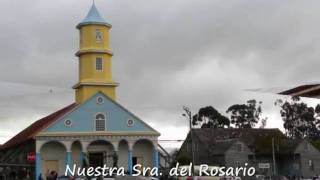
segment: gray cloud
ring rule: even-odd
[[[121,103],[161,131],[166,138],[166,128],[172,128],[172,124],[188,127],[181,116],[181,105],[190,105],[194,111],[203,106],[210,104],[223,111],[232,103],[241,103],[250,98],[256,98],[264,101],[265,114],[273,117],[272,126],[281,127],[281,121],[277,115],[279,110],[273,106],[273,101],[278,97],[270,94],[259,94],[242,91],[249,88],[284,86],[303,82],[316,81],[320,74],[318,70],[320,51],[318,51],[320,45],[318,1],[291,1],[207,0],[142,0],[133,2],[129,0],[96,1],[98,7],[103,15],[113,26],[111,33],[111,46],[115,54],[113,58],[113,77],[121,84],[118,90],[118,98]],[[0,59],[1,101],[0,116],[0,130],[15,132],[12,128],[12,123],[19,122],[18,131],[40,117],[74,101],[71,87],[77,80],[77,59],[74,55],[78,46],[78,33],[75,26],[86,14],[92,2],[85,0],[52,1],[46,0],[23,1],[19,0],[2,0],[0,4],[0,44],[1,50]],[[159,126],[160,122],[168,122],[167,126]]]

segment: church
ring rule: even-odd
[[[0,166],[3,174],[9,173],[9,177],[13,171],[17,176],[19,168],[27,171],[30,177],[37,180],[41,175],[44,179],[47,173],[55,170],[59,176],[64,175],[67,165],[71,166],[76,165],[79,167],[84,166],[97,167],[105,164],[109,167],[115,166],[124,167],[128,174],[132,174],[132,167],[136,164],[140,164],[144,167],[159,167],[158,138],[161,134],[117,102],[116,97],[116,88],[119,84],[112,79],[111,60],[113,54],[109,46],[109,33],[111,26],[101,15],[93,2],[93,4],[87,15],[76,27],[79,31],[80,36],[79,49],[76,53],[79,63],[79,81],[72,87],[75,91],[75,102],[35,122],[8,141],[4,145],[0,146]]]

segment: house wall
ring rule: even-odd
[[[239,166],[244,167],[245,163],[248,163],[249,165],[249,160],[248,156],[252,153],[248,147],[242,142],[240,141],[236,141],[225,153],[225,166],[230,167],[235,167]],[[241,150],[237,148],[240,146],[241,146]]]
[[[300,154],[300,169],[303,177],[311,177],[315,175],[320,174],[320,153],[316,148],[306,141],[303,141],[296,149],[295,153],[298,154]],[[309,164],[309,160],[312,160],[313,164],[313,168],[310,168]]]
[[[288,176],[292,176],[294,175],[299,177],[300,173],[297,168],[296,170],[295,167],[295,163],[301,162],[300,161],[300,157],[296,155],[295,157],[294,157],[290,155],[277,154],[275,155],[276,161],[276,174],[281,175]],[[253,157],[250,159],[251,165],[255,167],[256,169],[256,174],[259,174],[269,176],[273,175],[274,173],[273,155],[271,154],[266,154],[262,155],[258,155],[254,156],[255,160]],[[267,169],[263,169],[259,168],[259,163],[268,163],[271,167]]]
[[[212,156],[208,159],[209,163],[205,163],[212,166],[226,166],[225,164],[226,160],[225,159],[225,155],[214,155]]]
[[[270,155],[256,155],[252,157],[254,158],[250,160],[252,167],[253,165],[256,169],[256,174],[262,175],[266,175],[269,176],[273,175],[273,159],[272,154],[268,154]],[[270,167],[269,169],[260,169],[259,167],[259,163],[267,163],[271,166]]]
[[[188,136],[184,141],[180,148],[178,154],[177,152],[176,160],[180,160],[179,159],[187,157],[190,161],[191,159],[191,153],[188,152]]]
[[[297,176],[301,176],[301,173],[299,168],[300,160],[300,155],[295,155],[295,157],[292,153],[292,155],[282,155],[282,156],[277,158],[277,173],[283,175]]]
[[[198,141],[197,140],[194,144],[194,156],[195,154],[194,160],[196,165],[205,164],[212,166],[224,166],[225,161],[225,157],[224,154],[216,155],[211,154],[208,150],[211,147],[203,147],[206,146],[206,145]],[[189,143],[189,149],[190,159],[192,159],[191,148],[191,143]]]

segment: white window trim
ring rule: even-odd
[[[94,132],[103,132],[107,130],[107,118],[106,113],[101,112],[98,112],[94,115],[93,119],[94,123],[93,121],[94,127],[93,128]],[[105,117],[105,127],[104,131],[97,131],[96,128],[96,116],[99,114],[103,114]]]

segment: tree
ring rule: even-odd
[[[217,111],[214,107],[210,106],[205,106],[207,107],[200,108],[197,114],[193,116],[192,120],[192,124],[201,126],[201,128],[221,128],[230,127],[230,120],[225,116],[224,116]]]
[[[316,139],[318,140],[314,140],[311,142],[314,147],[316,147],[320,152],[320,139]]]
[[[276,100],[275,105],[277,105],[281,108],[280,110],[280,114],[284,123],[284,127],[286,132],[286,135],[291,138],[308,138],[313,139],[320,138],[320,105],[318,104],[315,108],[309,107],[306,103],[302,102],[299,97],[292,97],[291,100],[286,100],[284,101],[281,99]]]
[[[237,128],[254,128],[260,121],[261,123],[261,127],[259,128],[263,128],[265,127],[267,118],[263,118],[261,117],[262,113],[262,109],[261,106],[262,102],[261,101],[257,103],[257,101],[253,99],[254,100],[248,100],[246,104],[236,104],[229,107],[226,112],[232,114],[230,115],[231,123]]]

